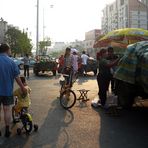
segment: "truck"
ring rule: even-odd
[[[36,76],[38,76],[40,72],[44,73],[46,71],[51,71],[52,72],[54,76],[56,76],[57,66],[57,62],[47,55],[39,55],[36,57],[36,61],[33,67],[33,71]]]

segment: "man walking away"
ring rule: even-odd
[[[89,58],[86,54],[85,51],[83,51],[81,56],[82,62],[82,66],[83,74],[86,75],[86,72],[87,62]]]

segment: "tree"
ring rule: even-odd
[[[15,57],[17,53],[18,54],[24,55],[26,53],[31,53],[32,46],[31,41],[28,37],[27,33],[21,32],[22,31],[14,27],[8,26],[8,29],[5,35],[5,40],[10,46],[12,51],[12,55],[13,53]]]

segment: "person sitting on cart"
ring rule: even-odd
[[[58,73],[61,73],[63,65],[64,65],[64,55],[63,54],[59,57],[58,62],[59,60],[58,64],[59,63],[58,69]]]
[[[19,113],[22,109],[23,108],[29,108],[29,107],[31,103],[30,96],[31,90],[29,86],[27,84],[25,77],[20,77],[21,80],[26,89],[27,89],[27,93],[25,94],[23,94],[20,88],[16,89],[13,94],[14,97],[17,97],[17,104],[15,105],[15,109],[16,113]]]

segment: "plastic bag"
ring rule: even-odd
[[[61,75],[59,79],[59,81],[60,85],[64,85],[65,81],[65,79],[63,75]]]
[[[111,106],[118,106],[118,98],[115,94],[111,93],[107,93],[107,99],[105,105],[106,106],[110,107]]]

